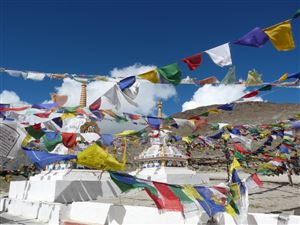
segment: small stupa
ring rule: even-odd
[[[188,168],[188,158],[180,149],[170,142],[171,137],[168,130],[162,128],[162,123],[159,130],[152,130],[151,134],[150,141],[151,146],[142,151],[135,161],[139,163],[139,169],[138,169],[130,174],[140,178],[155,181],[171,183],[172,184],[200,184],[209,182],[209,178],[206,176],[198,173]],[[157,117],[162,119],[162,102],[160,99],[157,104]]]

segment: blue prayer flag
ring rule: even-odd
[[[25,153],[30,160],[31,161],[40,168],[42,169],[47,165],[57,162],[62,161],[67,161],[72,159],[76,159],[78,157],[75,155],[65,155],[55,154],[49,153],[45,151],[39,151],[33,150],[26,148],[23,147],[23,149]]]
[[[225,104],[218,107],[218,109],[224,110],[227,111],[232,111],[234,107],[235,104],[233,103],[229,103],[231,104]]]
[[[147,117],[149,125],[152,129],[158,129],[160,128],[161,120],[160,118],[156,117],[149,116]]]
[[[123,79],[119,82],[119,86],[122,91],[126,89],[127,88],[131,87],[135,82],[136,80],[136,76],[131,76]]]

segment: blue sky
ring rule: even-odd
[[[0,20],[1,24],[0,39],[0,67],[11,69],[47,72],[64,72],[80,74],[108,74],[115,67],[121,68],[137,64],[163,66],[178,61],[183,58],[233,40],[238,38],[257,26],[264,28],[290,18],[295,11],[300,8],[299,1],[216,1],[82,1],[4,1],[1,4]],[[278,52],[269,41],[263,48],[253,48],[231,44],[231,51],[233,63],[236,67],[238,77],[245,79],[248,70],[254,68],[263,75],[264,81],[272,81],[286,72],[292,73],[300,71],[300,51],[299,44],[300,19],[292,22],[293,31],[296,49],[286,52]],[[61,85],[62,81],[46,79],[40,82],[11,77],[5,74],[0,74],[1,87],[0,94],[4,90],[14,91],[23,100],[30,103],[39,103],[49,98],[49,93],[54,92],[54,87]],[[191,99],[198,87],[189,85],[180,85],[176,87],[177,95],[169,100],[164,102],[166,115],[181,111],[183,103]],[[195,72],[190,72],[184,64],[180,64],[183,74],[201,79],[213,75],[221,79],[226,74],[227,68],[218,67],[205,55],[201,66]],[[299,103],[300,99],[299,89],[291,89],[281,88],[263,97],[267,100],[274,102],[286,102]]]

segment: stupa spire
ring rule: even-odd
[[[81,88],[80,103],[80,107],[86,107],[87,93],[86,89],[87,85],[87,83],[85,82],[81,82]]]

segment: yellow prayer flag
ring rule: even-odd
[[[75,116],[75,114],[73,113],[63,113],[63,115],[61,117],[62,120],[64,120],[68,118],[74,118]]]
[[[236,158],[234,157],[233,161],[230,168],[230,173],[232,173],[233,169],[242,167],[240,165],[240,164]]]
[[[202,196],[200,195],[192,185],[184,185],[183,188],[183,192],[189,197],[194,200],[196,199],[203,200]]]
[[[126,136],[133,135],[137,133],[138,133],[138,131],[132,130],[125,130],[120,133],[114,135],[117,136]]]
[[[184,136],[183,135],[182,140],[188,144],[189,144],[193,141],[187,136]]]
[[[286,73],[280,77],[279,80],[279,81],[283,81],[287,79],[288,77],[288,73]]]
[[[240,185],[241,184],[235,183],[231,183],[230,186],[230,191],[232,195],[234,201],[238,201],[241,200]]]
[[[160,79],[157,71],[155,70],[154,70],[138,75],[141,79],[145,79],[153,83],[160,83]]]
[[[26,147],[31,140],[33,139],[31,135],[27,134],[25,138],[23,140],[21,145],[22,147]]]
[[[209,109],[208,112],[211,113],[219,113],[221,111],[219,109],[215,108],[211,109]]]
[[[295,47],[293,38],[290,20],[286,20],[288,21],[285,21],[265,29],[264,30],[265,33],[267,34],[271,41],[274,47],[279,51],[285,51],[293,49]]]
[[[236,213],[232,206],[229,204],[228,203],[225,207],[225,211],[230,215],[233,217],[236,217],[237,214]]]
[[[116,159],[102,148],[96,144],[93,144],[77,155],[77,163],[84,166],[91,168],[102,170],[112,170],[110,171],[124,170],[126,160],[126,156],[123,156],[123,163],[118,162]],[[125,154],[123,155],[126,155],[126,149],[124,150]]]

